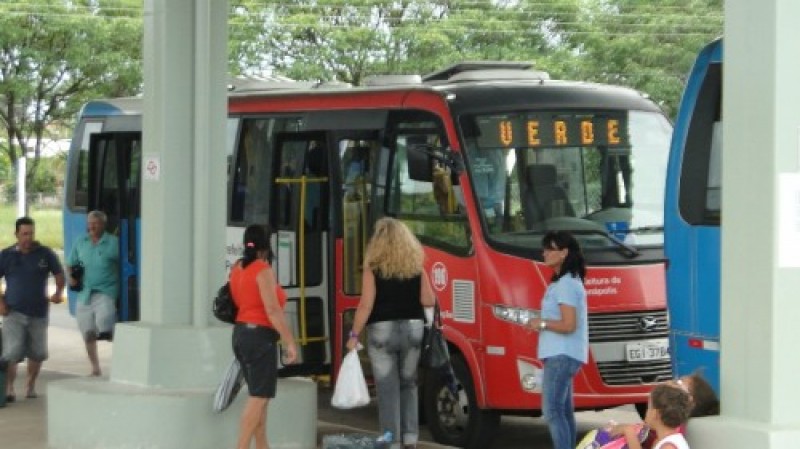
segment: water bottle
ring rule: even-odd
[[[393,434],[390,430],[386,430],[383,434],[376,438],[375,443],[375,448],[378,449],[389,448],[393,440]]]

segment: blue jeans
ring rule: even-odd
[[[379,415],[380,435],[389,430],[393,435],[392,449],[405,445],[415,445],[418,439],[418,406],[417,375],[423,332],[423,320],[396,320],[378,322],[368,325],[368,350],[376,387]]]
[[[548,426],[555,449],[574,449],[576,442],[576,423],[574,414],[573,395],[573,379],[581,366],[581,362],[565,355],[559,355],[547,358],[544,362],[543,381],[543,413]]]

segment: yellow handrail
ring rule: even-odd
[[[299,231],[299,263],[300,267],[299,280],[300,296],[299,300],[300,304],[300,334],[298,343],[303,346],[311,342],[320,341],[325,341],[327,337],[307,337],[306,306],[305,283],[305,222],[306,186],[307,182],[318,183],[328,182],[328,177],[308,177],[304,175],[299,178],[276,178],[275,184],[301,184],[300,213],[299,221],[301,224]]]

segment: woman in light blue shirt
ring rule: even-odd
[[[585,260],[577,240],[567,231],[551,231],[544,236],[542,242],[544,263],[552,269],[554,274],[542,300],[541,319],[533,319],[528,323],[531,328],[540,332],[538,347],[538,358],[544,362],[542,402],[543,414],[547,423],[555,449],[574,449],[576,441],[576,426],[573,401],[573,380],[581,365],[586,363],[588,355],[588,327],[586,293],[583,283],[586,272]]]

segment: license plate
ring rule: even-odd
[[[626,344],[626,360],[629,362],[635,362],[657,360],[669,358],[669,349],[668,342],[665,338],[664,340],[655,340],[640,342]]]

